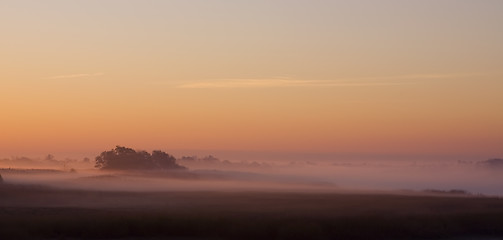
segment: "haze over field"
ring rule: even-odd
[[[229,191],[233,192],[250,191],[349,193],[374,193],[379,192],[393,194],[414,194],[425,193],[429,194],[453,191],[461,191],[466,193],[503,196],[501,185],[503,178],[503,159],[488,160],[475,162],[461,161],[376,161],[301,161],[242,161],[222,160],[213,156],[199,157],[195,156],[176,159],[176,165],[168,164],[169,168],[147,168],[128,165],[99,169],[95,168],[95,161],[81,160],[34,159],[24,158],[4,159],[0,161],[0,171],[5,183],[48,186],[64,189],[72,189],[143,192],[148,191]]]
[[[49,1],[9,0],[0,2],[0,67],[0,159],[4,168],[47,168],[68,171],[76,168],[78,177],[93,168],[94,157],[112,146],[121,145],[150,151],[160,149],[178,157],[215,155],[223,162],[203,165],[178,159],[189,168],[188,173],[206,177],[215,176],[264,183],[277,182],[280,188],[300,183],[320,187],[395,189],[464,189],[473,193],[502,194],[496,184],[500,182],[499,171],[476,164],[489,159],[503,157],[503,44],[503,1],[401,1],[395,0],[373,1],[156,1]],[[46,165],[26,160],[42,158],[50,152],[60,160],[68,158],[79,160]],[[11,172],[1,172],[6,181],[22,182],[24,177]]]

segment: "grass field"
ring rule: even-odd
[[[4,239],[192,239],[491,239],[503,236],[503,199],[484,197],[423,196],[417,195],[383,194],[292,193],[258,192],[127,192],[71,190],[62,190],[33,186],[3,184],[0,188],[0,236]]]

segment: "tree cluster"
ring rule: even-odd
[[[95,158],[95,167],[102,169],[121,170],[137,170],[160,169],[185,169],[185,167],[177,165],[175,157],[162,151],[156,150],[151,153],[144,151],[136,151],[130,148],[120,146],[116,146],[116,148],[109,151],[105,151]]]

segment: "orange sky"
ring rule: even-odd
[[[3,32],[0,41],[0,157],[13,154],[73,152],[96,153],[119,144],[141,149],[189,149],[380,154],[464,154],[503,157],[503,52],[502,41],[503,3],[499,1],[365,1],[361,2],[323,1],[236,1],[52,1],[1,1],[0,6],[0,26]]]

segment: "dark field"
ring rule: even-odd
[[[497,198],[465,196],[428,196],[397,194],[357,194],[311,193],[239,192],[116,192],[53,189],[42,187],[4,184],[0,186],[0,239],[204,239],[499,239],[503,234],[503,199]]]

